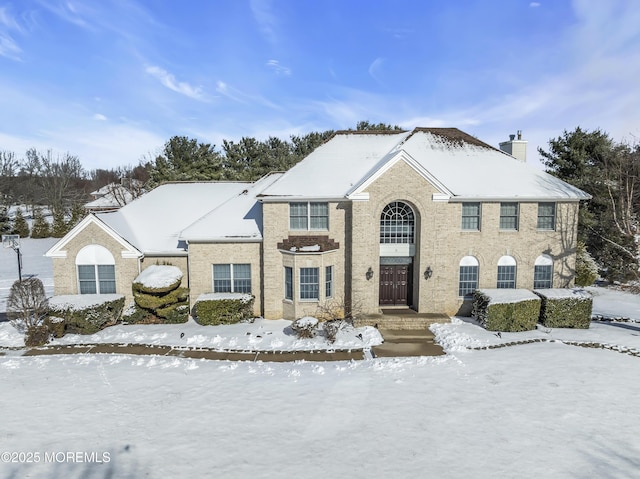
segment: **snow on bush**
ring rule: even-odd
[[[539,319],[541,303],[540,298],[529,290],[521,289],[481,289],[474,292],[472,316],[479,321],[484,328],[491,331],[513,332],[534,330]]]
[[[298,338],[302,339],[311,338],[315,337],[316,333],[316,329],[318,325],[319,321],[316,317],[306,316],[296,320],[291,324],[291,328],[294,332]]]
[[[160,293],[174,290],[179,286],[183,276],[182,272],[178,267],[170,265],[151,265],[141,272],[134,281],[133,287],[135,291],[146,293]]]
[[[588,292],[578,289],[543,289],[534,291],[542,300],[540,316],[540,321],[545,327],[560,328],[579,328],[586,329],[590,326],[592,310],[592,297]]]
[[[108,326],[114,325],[120,320],[124,304],[124,296],[119,294],[110,294],[96,295],[69,295],[55,296],[49,300],[49,314],[64,319],[64,333],[92,334]]]
[[[196,301],[194,308],[195,312],[195,320],[202,325],[209,325],[232,324],[248,321],[253,319],[253,306],[254,298],[251,294],[235,293],[206,293],[199,296]]]

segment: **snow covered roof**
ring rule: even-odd
[[[351,197],[361,192],[378,173],[398,161],[406,161],[436,187],[449,201],[480,200],[488,201],[510,199],[519,201],[532,200],[557,200],[574,201],[590,198],[586,193],[507,154],[455,128],[417,128],[410,132],[339,132],[327,142],[290,170],[277,182],[263,193],[265,200],[283,198],[337,198]]]
[[[145,194],[115,212],[96,214],[98,218],[132,245],[145,254],[157,255],[166,254],[186,254],[186,241],[245,240],[260,240],[262,236],[262,206],[256,199],[256,195],[279,178],[283,174],[277,173],[269,175],[254,183],[242,182],[180,182],[164,184]]]

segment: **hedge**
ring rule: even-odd
[[[253,311],[254,296],[249,294],[237,293],[206,293],[198,297],[194,306],[195,319],[199,324],[204,325],[234,324],[243,321],[251,320],[254,316]]]
[[[132,285],[132,289],[134,293],[143,293],[155,295],[160,294],[167,293],[174,290],[180,286],[183,276],[182,272],[178,267],[170,265],[151,265],[145,269],[137,276]]]
[[[540,317],[540,321],[544,326],[554,328],[577,328],[586,329],[590,326],[592,311],[592,298],[590,294],[583,290],[577,289],[542,289],[544,290],[533,290],[542,300]]]
[[[90,295],[77,295],[55,296],[49,300],[49,315],[64,319],[64,333],[87,334],[92,334],[114,324],[120,319],[124,305],[124,295],[112,294],[102,295],[92,294]]]
[[[540,315],[541,299],[530,291],[522,289],[481,289],[474,292],[472,316],[478,320],[484,328],[491,331],[514,332],[535,330]]]

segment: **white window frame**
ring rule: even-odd
[[[538,202],[537,226],[538,231],[556,231],[557,213],[557,203],[553,202]],[[553,208],[553,216],[547,215],[541,216],[540,209],[542,205],[551,205]],[[552,217],[552,227],[541,226],[541,219],[547,219]]]
[[[315,302],[319,301],[320,297],[320,267],[300,267],[299,270],[299,297],[300,301],[311,302]],[[303,282],[304,277],[303,279],[303,270],[315,270],[316,282]],[[315,297],[311,296],[305,297],[302,296],[308,294],[308,290],[309,286],[313,288],[315,287]]]
[[[477,259],[473,256],[466,256],[459,262],[458,290],[458,296],[462,298],[470,298],[470,297],[474,290],[478,288],[479,280],[479,263]],[[468,270],[464,270],[461,268],[475,268],[475,280],[466,279],[466,275],[463,281],[463,274],[468,274]],[[471,289],[467,287],[463,287],[463,282],[466,286],[467,283],[475,283],[475,286]],[[466,293],[462,294],[463,289],[468,290]]]
[[[497,275],[497,279],[496,288],[501,289],[516,289],[517,273],[517,263],[515,259],[511,256],[502,256],[498,262]],[[507,274],[513,277],[513,279],[501,279],[501,275]]]
[[[334,294],[334,269],[333,265],[329,266],[325,266],[325,298],[332,298]]]
[[[247,294],[251,294],[253,285],[251,275],[251,263],[216,263],[212,265],[212,292],[237,292]],[[230,291],[216,291],[216,286],[215,267],[217,266],[228,266],[230,275],[229,278],[223,278],[222,280],[230,280]],[[236,266],[248,266],[249,270],[249,291],[235,291],[240,288],[236,288],[236,280],[241,281],[246,281],[248,278],[236,278]],[[218,281],[221,281],[219,278]]]
[[[500,212],[499,229],[502,231],[518,231],[519,227],[519,203],[515,202],[501,202],[500,205]],[[509,215],[503,213],[503,207],[514,206],[515,204],[515,215],[507,214]],[[503,227],[503,220],[514,220],[514,227]]]
[[[293,301],[294,293],[294,268],[289,266],[284,266],[284,287],[285,285],[284,296],[285,300],[289,301]],[[287,287],[288,283],[290,287],[290,294],[287,294]]]
[[[554,270],[553,259],[549,255],[543,254],[536,258],[534,265],[534,281],[533,285],[534,289],[542,289],[553,288]],[[549,273],[544,274],[550,276],[548,280],[544,280],[536,279],[536,268],[545,268],[545,271],[549,270]],[[546,284],[543,286],[539,285],[543,282]]]
[[[329,202],[289,202],[289,229],[293,231],[329,231]],[[305,218],[301,215],[292,216],[292,205],[305,205],[306,218],[304,227],[295,227],[292,224],[292,218]],[[312,205],[320,205],[326,209],[326,215],[312,215]],[[312,227],[312,218],[326,218],[326,227]]]
[[[78,290],[79,294],[116,294],[116,285],[117,285],[115,273],[115,265],[111,264],[78,264],[76,267],[78,282]],[[80,275],[80,267],[93,267],[93,283],[95,287],[95,293],[88,293],[82,292],[82,284],[91,282],[88,280],[81,280]],[[108,267],[112,268],[113,275],[113,279],[106,280],[102,279],[103,276],[100,272],[100,267]],[[107,282],[113,285],[113,288],[105,288],[102,284]],[[107,289],[106,292],[102,290]]]
[[[463,202],[461,208],[461,227],[462,231],[481,231],[482,215],[482,204],[479,202]],[[471,228],[465,227],[465,218],[477,218],[477,227]],[[477,214],[472,215],[466,214],[465,216],[465,206],[470,206],[472,205],[477,205]]]

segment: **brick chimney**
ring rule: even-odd
[[[522,162],[526,162],[526,157],[527,141],[522,139],[522,131],[518,129],[517,134],[517,139],[514,134],[509,135],[509,141],[502,142],[499,144],[500,150],[501,150],[510,155],[516,159]]]

